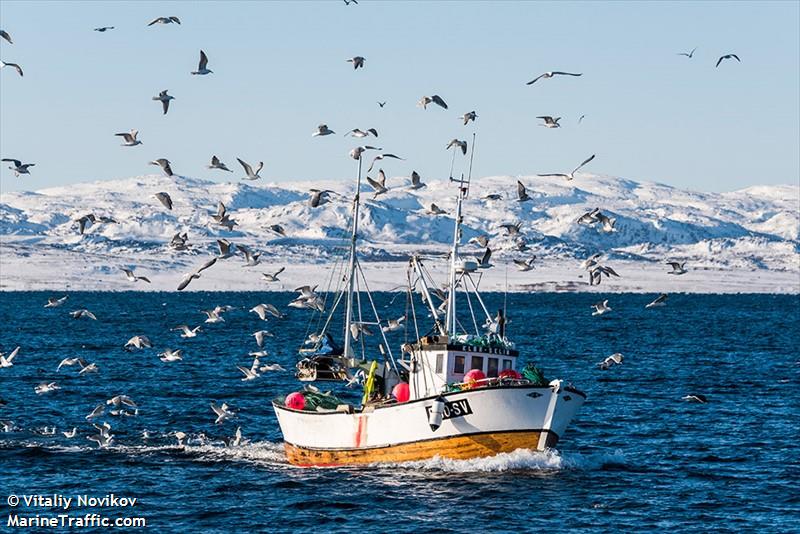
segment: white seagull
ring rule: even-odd
[[[553,77],[557,75],[565,75],[577,77],[582,75],[582,73],[572,73],[560,71],[550,71],[542,74],[530,81],[525,84],[528,85],[532,85],[537,81],[541,79],[548,79]]]
[[[164,352],[159,354],[159,359],[163,362],[171,362],[178,361],[182,360],[183,351],[182,349],[178,349],[174,351],[170,349],[166,349]]]
[[[93,320],[97,320],[96,316],[93,313],[86,309],[81,309],[70,312],[70,316],[75,319],[79,319],[85,317]]]
[[[117,133],[113,135],[123,137],[125,141],[122,146],[135,146],[143,143],[137,139],[138,134],[138,130],[134,129],[127,133]]]
[[[608,300],[604,300],[604,301],[593,304],[594,305],[590,306],[596,310],[591,314],[594,316],[602,315],[613,310],[608,304]]]
[[[444,100],[438,95],[433,95],[431,96],[424,96],[418,101],[417,106],[427,109],[428,104],[434,103],[446,110],[448,106]]]
[[[410,189],[415,190],[426,187],[426,184],[421,181],[421,177],[416,171],[412,171],[410,178],[411,180],[411,184],[409,187]]]
[[[685,268],[686,262],[681,263],[677,262],[667,262],[666,264],[672,266],[672,270],[666,274],[677,275],[682,275],[688,272]]]
[[[65,296],[57,299],[53,297],[48,298],[48,302],[43,306],[46,308],[51,308],[58,307],[64,304],[68,298],[68,295]]]
[[[665,306],[667,301],[668,295],[664,293],[662,293],[654,300],[646,305],[645,308],[649,308]]]
[[[150,340],[147,336],[141,335],[136,335],[128,340],[125,344],[123,348],[131,348],[131,347],[136,349],[151,348],[152,344]]]
[[[197,332],[201,331],[202,327],[198,326],[194,328],[189,328],[188,325],[180,325],[172,329],[174,331],[182,331],[181,338],[193,338],[197,336]]]
[[[573,180],[575,172],[579,170],[585,165],[592,161],[596,156],[593,154],[574,169],[567,174],[561,173],[557,173],[539,174],[537,175],[541,177],[554,176],[558,176],[566,178],[568,180]]]
[[[16,177],[22,174],[30,174],[29,168],[36,165],[33,163],[23,164],[22,161],[16,159],[10,158],[4,158],[0,161],[6,162],[10,162],[14,164],[8,168],[13,171]]]
[[[262,273],[262,279],[268,282],[274,282],[279,281],[278,275],[280,275],[285,269],[285,267],[281,267],[280,269],[272,273]]]
[[[175,23],[179,25],[182,24],[177,16],[170,16],[168,17],[159,17],[148,23],[148,26],[151,26],[155,24],[168,24]]]
[[[55,382],[50,382],[48,383],[41,383],[37,385],[34,389],[35,393],[39,395],[54,391],[61,389]]]
[[[10,67],[14,68],[20,77],[24,77],[23,71],[19,64],[15,63],[8,63],[1,61],[0,62],[0,69],[7,66]]]
[[[537,116],[537,118],[544,120],[543,126],[547,128],[559,128],[560,124],[558,122],[561,117],[543,116]]]
[[[259,172],[261,171],[264,165],[263,162],[259,162],[259,163],[254,173],[252,166],[238,157],[237,160],[244,169],[247,175],[241,179],[246,180],[256,180],[260,178]]]
[[[235,416],[235,413],[230,410],[229,406],[225,403],[218,405],[213,402],[209,404],[211,408],[217,417],[215,424],[219,424]]]
[[[13,361],[15,357],[16,357],[20,350],[19,345],[7,356],[5,356],[4,353],[0,353],[0,368],[7,368],[13,366]]]
[[[165,192],[159,192],[153,195],[161,204],[169,210],[172,210],[173,206],[172,200],[169,194]]]
[[[603,370],[607,370],[616,365],[621,364],[624,358],[621,353],[614,353],[606,358],[601,362],[597,364],[599,369]]]
[[[125,274],[128,281],[132,282],[136,282],[140,280],[150,284],[151,282],[147,277],[139,276],[135,275],[131,269],[123,268],[121,269]]]

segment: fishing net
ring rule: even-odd
[[[530,381],[534,385],[539,386],[543,386],[548,384],[547,380],[546,380],[542,371],[533,364],[534,363],[528,362],[522,371],[522,377]]]

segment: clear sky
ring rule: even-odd
[[[474,129],[478,134],[475,176],[567,171],[593,152],[598,156],[585,170],[701,190],[728,191],[755,184],[798,183],[800,172],[800,2],[782,2],[383,2],[368,0],[349,6],[338,0],[311,2],[0,2],[0,26],[11,34],[15,44],[0,42],[0,59],[23,66],[22,80],[9,67],[0,71],[0,153],[35,164],[31,176],[17,179],[4,163],[0,177],[3,192],[159,172],[146,162],[167,156],[177,174],[220,180],[242,177],[236,158],[265,163],[266,180],[351,179],[356,168],[346,152],[364,141],[336,136],[311,138],[315,125],[325,123],[340,134],[355,128],[377,127],[381,138],[369,142],[408,159],[383,164],[389,176],[420,172],[426,181],[446,177],[451,163],[445,146],[451,138],[470,139]],[[114,133],[139,128],[142,146],[123,148]],[[436,93],[444,97],[451,109],[415,107],[418,98]],[[581,78],[563,77],[524,84],[548,69],[582,72]],[[151,98],[164,88],[176,97],[167,116]],[[207,52],[214,75],[193,76],[201,48]],[[213,153],[235,170],[234,175],[204,169]],[[538,126],[537,115],[561,116],[562,129],[553,130]],[[154,17],[177,15],[183,24],[146,26]],[[475,126],[464,127],[456,117],[473,109],[479,114]],[[366,67],[355,72],[346,59],[356,55],[366,56]],[[718,56],[735,52],[743,62],[727,61],[715,69]],[[675,54],[697,47],[693,60]],[[106,33],[93,32],[93,26],[116,26]]]

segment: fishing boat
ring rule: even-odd
[[[415,341],[402,344],[398,358],[394,356],[384,333],[386,324],[379,316],[358,261],[358,230],[361,176],[360,158],[352,211],[348,260],[342,288],[321,333],[311,336],[318,341],[330,331],[334,309],[344,299],[343,348],[340,355],[328,356],[343,366],[350,381],[356,381],[358,372],[364,376],[361,404],[349,403],[309,386],[273,401],[289,463],[299,466],[333,466],[426,460],[435,457],[462,459],[487,457],[520,449],[542,450],[555,447],[587,395],[561,380],[545,380],[539,369],[530,364],[519,370],[520,352],[506,334],[506,315],[503,309],[491,315],[479,291],[481,265],[460,254],[463,201],[469,196],[470,177],[452,180],[457,186],[456,210],[446,290],[439,289],[426,266],[426,259],[415,255],[409,259],[407,295],[411,317],[405,324],[413,329]],[[377,348],[371,355],[364,339],[370,326],[379,331]],[[375,319],[365,320],[359,305],[366,300]],[[420,297],[423,307],[418,313],[413,302]],[[429,315],[432,325],[420,325]]]

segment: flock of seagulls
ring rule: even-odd
[[[217,263],[243,253],[245,268],[261,265],[261,254],[222,238],[216,242],[220,252],[183,277],[176,288],[181,291]],[[257,380],[264,372],[284,370],[278,363],[262,365],[260,359],[269,354],[263,349],[265,340],[274,334],[260,328],[252,334],[259,350],[248,353],[253,359],[249,366],[236,366],[246,382]],[[109,414],[135,416],[139,413],[139,405],[127,395],[116,395],[93,409],[85,418],[90,422],[104,415],[108,406]],[[581,268],[587,271],[590,285],[599,285],[604,278],[621,277],[614,269],[602,262],[603,253],[596,253],[582,262]],[[324,298],[316,292],[316,287],[304,286],[296,289],[298,296],[287,306],[318,311],[324,311]],[[596,208],[578,217],[575,224],[600,227],[606,233],[614,233],[616,219]],[[375,146],[365,145],[352,148],[349,156],[358,161],[368,151],[377,151],[366,171],[371,172],[377,162],[387,159],[405,159]],[[285,315],[274,304],[260,303],[249,309],[261,323],[284,319]],[[479,269],[491,269],[492,250],[489,236],[476,236],[472,241],[484,250],[475,259]],[[56,373],[65,367],[78,366],[78,376],[99,372],[98,366],[81,358],[64,358],[57,366]],[[108,447],[114,440],[110,423],[92,424],[98,433],[86,436],[100,447]],[[373,201],[389,191],[385,171],[379,168],[376,178],[365,177],[373,191]],[[221,424],[236,417],[235,412],[225,403],[211,402],[210,407],[215,417],[215,424]],[[232,230],[237,224],[221,201],[211,219],[219,226]],[[116,223],[113,218],[89,213],[77,219],[81,235],[90,225]],[[124,344],[125,350],[140,351],[152,349],[154,345],[146,335],[135,335]],[[500,225],[507,237],[515,239],[520,252],[526,249],[519,222]],[[233,309],[226,305],[203,311],[206,324],[225,323],[224,315]],[[258,180],[264,167],[262,160],[256,166],[236,157],[245,174],[241,180]],[[12,158],[2,158],[17,177],[28,174],[35,164]],[[329,202],[334,190],[310,190],[309,207],[317,208]],[[184,350],[165,347],[157,355],[162,363],[175,363],[184,360]],[[448,111],[448,104],[439,94],[421,97],[417,105],[425,111],[431,105]],[[143,144],[137,128],[113,135],[123,138],[122,147],[135,147]],[[582,73],[549,70],[533,78],[526,85],[557,77],[582,77]],[[575,178],[576,173],[596,157],[592,154],[569,172],[537,174],[541,177],[561,177],[568,181]],[[202,327],[182,324],[173,329],[184,339],[191,339],[204,332]],[[190,72],[194,76],[212,75],[207,54],[201,48],[197,69]],[[371,127],[350,129],[345,135],[355,138],[379,137],[378,129]],[[45,395],[62,389],[56,381],[38,383],[34,388],[36,395]],[[8,354],[0,353],[0,369],[13,367],[20,352],[19,346]],[[168,113],[173,96],[165,89],[151,99],[161,103],[163,116]],[[454,137],[445,147],[464,156],[468,153],[468,142]],[[604,370],[623,363],[623,355],[615,352],[597,365]],[[534,269],[535,255],[522,259],[513,259],[514,264],[522,273]],[[97,315],[82,307],[68,313],[71,318],[97,321]],[[166,158],[158,158],[148,163],[159,167],[167,177],[174,176],[170,161]],[[182,24],[177,16],[162,16],[152,20],[146,26]],[[186,250],[188,235],[177,232],[169,245],[176,250]],[[152,283],[148,277],[137,275],[132,267],[123,270],[127,282]],[[516,201],[523,202],[533,200],[524,183],[517,181]],[[613,310],[606,299],[593,305],[593,316],[605,315]],[[166,210],[173,210],[173,200],[167,192],[158,192],[154,196]],[[382,331],[391,332],[403,328],[406,316],[388,321]],[[560,118],[541,114],[542,126],[551,129],[560,128]],[[688,272],[684,262],[669,261],[670,275],[682,275]],[[326,137],[337,133],[322,122],[312,133],[312,137]],[[419,189],[425,187],[419,172],[411,171],[409,189]],[[59,308],[69,300],[66,296],[48,298],[45,308]],[[213,154],[208,169],[234,172]],[[346,60],[355,70],[365,69],[366,57],[355,56]],[[474,109],[458,117],[464,126],[477,120],[479,114]],[[277,282],[285,267],[263,274],[262,279],[269,283]],[[668,296],[664,292],[644,307],[649,309],[666,305]],[[354,336],[371,334],[366,324],[353,323]],[[445,215],[445,211],[432,202],[425,212],[434,216]],[[23,69],[19,64],[0,61],[0,70],[10,66],[23,78]],[[737,54],[730,53],[718,57],[716,68],[725,60],[741,61]],[[695,402],[708,402],[703,395],[689,395],[683,399]],[[282,225],[274,224],[269,228],[279,235],[286,235]],[[242,443],[241,427],[237,429],[231,443]],[[12,45],[13,41],[8,32],[0,29],[0,37]],[[503,196],[492,192],[483,199],[491,201],[501,200]],[[101,26],[92,30],[101,33],[114,30],[115,26]],[[76,437],[77,427],[62,433],[67,439]],[[184,445],[186,434],[182,432],[174,432],[179,444]],[[694,58],[695,50],[678,53],[690,59]],[[357,4],[357,0],[345,0],[345,5]],[[378,101],[382,109],[387,101]]]

